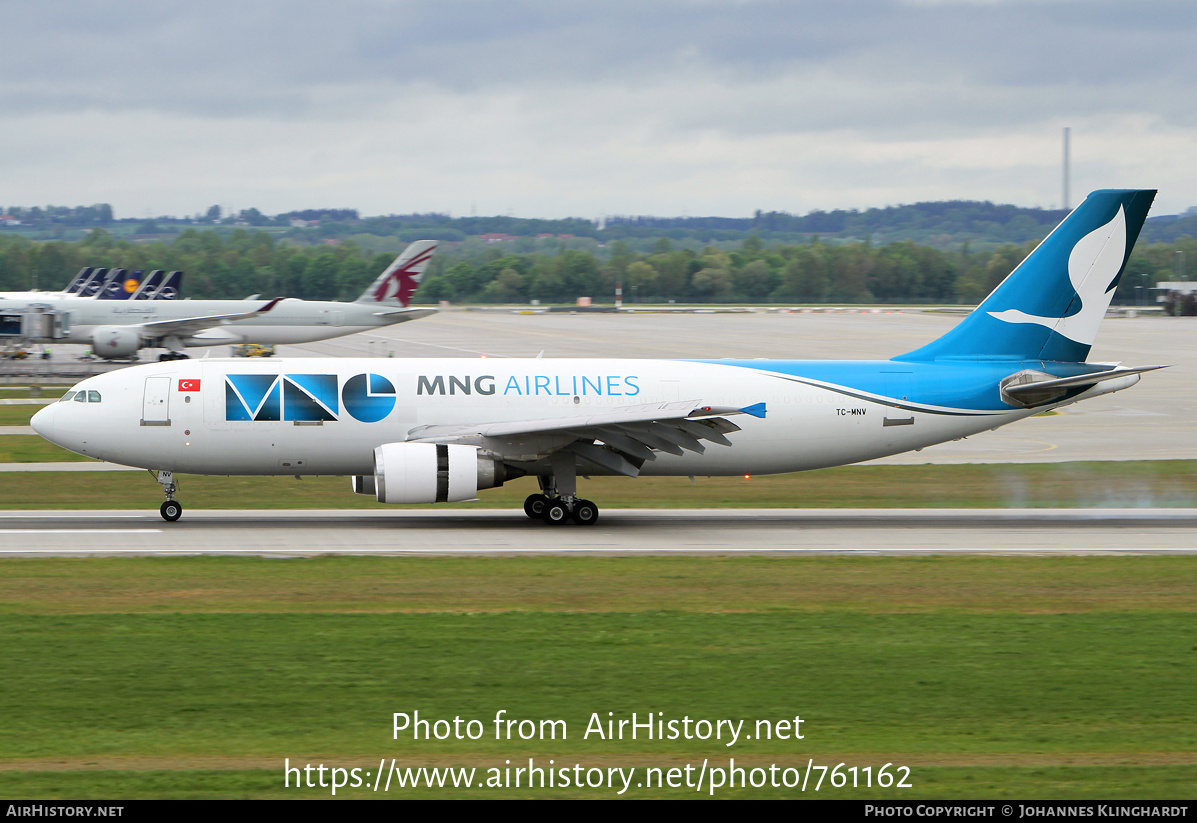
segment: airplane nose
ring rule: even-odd
[[[51,403],[46,406],[34,414],[31,419],[31,425],[37,433],[47,440],[53,441],[53,420],[56,403]]]

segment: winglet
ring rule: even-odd
[[[766,402],[759,402],[749,406],[741,408],[737,411],[759,418],[764,419],[766,416]]]

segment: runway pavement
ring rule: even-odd
[[[319,510],[267,511],[188,511],[178,523],[166,523],[153,511],[0,512],[0,556],[232,555],[296,557],[329,554],[366,555],[680,554],[719,555],[883,554],[888,555],[963,553],[1002,554],[1197,554],[1197,509],[1158,509],[850,510],[842,509],[606,510],[594,527],[548,526],[511,510],[408,510],[391,512]]]

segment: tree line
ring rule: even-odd
[[[815,238],[800,244],[768,243],[752,235],[732,250],[678,248],[662,237],[646,252],[636,251],[625,240],[591,248],[558,248],[516,253],[511,243],[449,243],[438,252],[415,299],[419,303],[571,303],[584,295],[599,303],[613,303],[616,286],[621,284],[625,302],[834,303],[976,303],[1006,277],[1034,247],[1035,243],[1009,244],[974,254],[966,242],[952,252],[904,241],[875,246],[867,242],[835,243]],[[228,233],[190,228],[169,241],[129,242],[96,228],[82,242],[36,242],[19,235],[0,234],[0,290],[59,289],[83,266],[121,267],[131,270],[184,270],[183,296],[198,298],[242,298],[250,295],[355,300],[402,248],[372,253],[351,240],[300,244],[266,232],[241,229]],[[1172,243],[1141,243],[1133,253],[1115,299],[1125,302],[1145,302],[1157,281],[1180,279],[1185,260],[1197,266],[1197,241],[1187,235]]]

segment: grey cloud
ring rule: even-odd
[[[56,157],[38,170],[62,168],[63,153],[77,160],[69,177],[123,180],[149,163],[191,165],[190,185],[204,192],[235,154],[251,158],[221,182],[292,198],[325,168],[355,170],[354,205],[367,209],[380,173],[414,174],[429,188],[455,180],[451,202],[468,203],[479,190],[556,192],[554,204],[525,211],[553,214],[598,189],[608,209],[633,209],[652,198],[683,204],[700,197],[725,198],[746,180],[765,180],[734,208],[797,206],[761,201],[782,172],[796,175],[788,196],[812,186],[814,160],[789,145],[845,152],[833,169],[848,202],[868,206],[878,190],[901,191],[935,171],[900,158],[878,164],[876,147],[906,141],[1039,140],[1063,122],[1110,130],[1130,119],[1182,141],[1197,119],[1190,104],[1197,54],[1190,47],[1197,24],[1191,0],[1032,0],[1008,2],[613,0],[604,3],[441,0],[347,0],[340,2],[114,0],[103,5],[49,0],[0,0],[0,109],[6,113],[7,184],[51,134]],[[106,157],[135,147],[124,166],[101,169],[84,128],[128,128],[128,139],[105,141]],[[941,173],[960,197],[960,179],[984,180],[998,161],[983,157]],[[251,178],[254,167],[289,162],[285,188],[278,175]],[[818,206],[844,205],[823,197],[838,188],[821,171]],[[871,168],[870,174],[849,180],[852,168]],[[347,185],[339,178],[326,184],[337,192]],[[914,198],[934,196],[923,183]]]
[[[31,105],[16,94],[22,85],[32,85],[46,108],[75,106],[79,95],[90,95],[98,106],[190,108],[216,114],[222,106],[289,110],[315,85],[430,83],[456,94],[509,85],[612,83],[634,87],[699,70],[733,83],[796,72],[827,63],[879,79],[952,75],[985,85],[1054,86],[1072,83],[1113,83],[1144,76],[1193,76],[1194,58],[1184,47],[1197,21],[1186,3],[1047,2],[914,6],[891,1],[706,3],[681,0],[651,3],[614,0],[600,4],[544,2],[352,2],[329,4],[266,2],[152,3],[134,0],[101,6],[58,2],[0,4],[0,77],[9,102]]]

